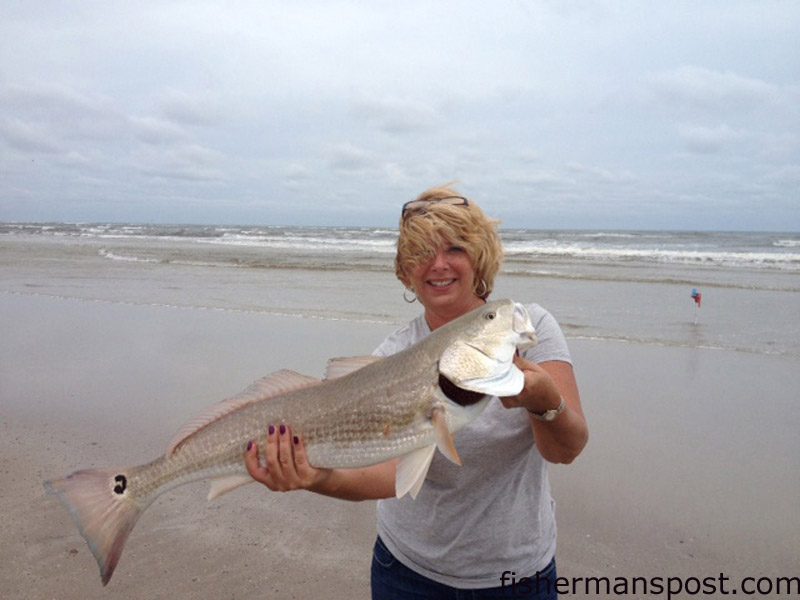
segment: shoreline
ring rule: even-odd
[[[234,393],[266,373],[285,367],[319,377],[329,356],[368,353],[395,325],[283,317],[233,311],[199,310],[0,294],[6,332],[0,342],[2,494],[0,516],[5,543],[0,551],[0,587],[9,597],[100,598],[114,592],[130,598],[179,597],[368,597],[369,566],[375,531],[374,502],[350,503],[305,493],[275,494],[253,484],[207,505],[205,484],[191,484],[161,496],[144,515],[131,536],[107,592],[101,587],[94,559],[61,505],[43,493],[42,481],[82,468],[143,462],[157,454],[183,422],[204,407]],[[559,525],[559,574],[563,576],[676,576],[683,575],[792,576],[800,531],[794,502],[800,494],[798,470],[800,415],[792,397],[800,383],[796,360],[786,357],[569,339],[591,431],[589,447],[573,465],[550,467]],[[753,419],[752,403],[760,391],[771,398]]]
[[[140,301],[128,301],[113,299],[64,295],[42,292],[33,292],[10,290],[0,290],[0,295],[49,299],[52,300],[161,309],[173,309],[191,311],[206,311],[257,316],[329,322],[353,323],[370,326],[387,327],[388,333],[409,320],[388,315],[382,318],[372,318],[355,315],[332,315],[329,311],[321,310],[318,315],[307,311],[292,311],[262,308],[248,308],[172,303],[164,303]],[[697,343],[661,341],[650,339],[639,339],[616,336],[584,335],[577,332],[582,328],[561,324],[568,343],[603,343],[636,346],[669,348],[726,352],[737,354],[773,356],[796,360],[798,356],[791,350],[770,350],[761,348],[731,347],[710,344],[698,339]],[[686,323],[693,327],[702,327],[702,324]]]
[[[390,254],[382,258],[374,256],[375,245],[392,247],[386,231],[357,235],[332,228],[312,237],[290,230],[245,236],[246,240],[221,240],[215,244],[190,232],[178,237],[109,237],[91,230],[80,236],[0,236],[0,268],[4,292],[35,293],[127,303],[203,307],[329,318],[333,316],[349,321],[403,324],[416,315],[418,307],[401,302],[402,288],[394,277]],[[519,232],[518,249],[510,255],[492,296],[534,301],[551,310],[569,337],[629,340],[649,344],[664,343],[694,348],[700,345],[800,357],[798,314],[800,306],[797,270],[770,269],[757,262],[747,268],[742,265],[714,268],[702,261],[692,264],[613,259],[619,241],[565,234],[564,248],[589,246],[599,251],[614,251],[600,262],[580,253],[566,260],[533,250],[546,242],[530,232]],[[715,238],[711,250],[745,252],[755,244],[768,251],[771,241],[746,237],[730,248],[728,241]],[[705,291],[702,310],[698,311],[689,294],[692,287]],[[635,236],[621,245],[622,249],[654,243],[652,239]],[[660,241],[687,249],[689,241],[665,236]],[[531,253],[519,252],[533,243]],[[109,253],[125,259],[109,260]]]

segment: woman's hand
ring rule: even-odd
[[[288,426],[282,424],[278,426],[270,425],[267,432],[266,442],[261,453],[257,442],[251,442],[245,454],[244,460],[247,471],[253,478],[273,491],[288,491],[302,489],[310,489],[329,476],[331,469],[316,469],[309,464],[303,442],[298,435],[293,434]],[[265,457],[265,466],[261,465],[259,458],[260,454]]]
[[[518,395],[500,398],[505,408],[523,407],[534,413],[542,414],[546,411],[558,408],[563,397],[566,409],[553,420],[546,422],[529,417],[537,448],[545,460],[554,463],[571,463],[582,451],[588,440],[588,428],[581,405],[579,392],[571,364],[563,361],[549,361],[537,364],[517,356],[514,362],[522,371],[524,376],[524,388]]]
[[[521,370],[524,376],[524,386],[521,392],[514,396],[499,398],[506,408],[523,407],[534,413],[543,413],[548,410],[558,408],[561,401],[561,394],[554,380],[544,368],[520,356],[516,356],[513,363]]]

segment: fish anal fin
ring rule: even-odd
[[[452,462],[460,466],[462,462],[455,446],[453,437],[447,423],[447,419],[445,409],[441,407],[435,407],[432,413],[431,420],[433,424],[436,437],[436,445],[441,452]]]
[[[253,403],[265,400],[299,389],[318,384],[318,379],[289,370],[280,370],[256,381],[240,393],[211,406],[182,426],[169,445],[165,455],[170,456],[190,437],[216,421],[227,415]]]
[[[421,488],[426,476],[436,449],[436,444],[431,445],[419,448],[405,455],[398,463],[396,477],[396,497],[400,498],[409,493],[415,499]]]
[[[382,357],[374,356],[340,357],[329,359],[326,368],[324,379],[327,380],[336,379],[351,373],[377,361],[382,360]]]
[[[212,480],[208,495],[206,500],[211,501],[246,484],[253,483],[255,480],[248,475],[234,475],[226,477],[222,477]]]

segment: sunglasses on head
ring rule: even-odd
[[[447,196],[447,197],[419,200],[413,200],[405,203],[402,208],[401,218],[405,219],[409,215],[416,212],[424,213],[426,208],[432,204],[444,204],[458,206],[469,206],[468,200],[466,198],[459,196]]]

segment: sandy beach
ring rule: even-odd
[[[367,598],[374,525],[374,503],[349,503],[303,493],[275,494],[251,485],[208,505],[204,484],[189,485],[162,496],[143,516],[130,538],[114,578],[104,590],[93,557],[61,505],[43,492],[42,482],[79,468],[140,463],[157,456],[183,421],[203,407],[236,392],[261,375],[284,367],[319,376],[329,355],[367,354],[391,325],[264,315],[235,311],[149,306],[0,293],[4,335],[0,337],[1,428],[0,589],[4,598],[253,598]],[[559,525],[559,574],[564,577],[701,577],[723,574],[731,578],[797,576],[800,527],[797,510],[800,412],[795,402],[800,376],[796,359],[734,352],[577,340],[571,344],[592,432],[591,444],[575,464],[551,468]],[[569,597],[590,597],[578,590]]]
[[[368,596],[368,572],[375,529],[373,505],[347,503],[303,493],[280,495],[252,485],[208,505],[205,484],[189,485],[159,498],[140,520],[124,552],[123,562],[106,590],[101,585],[93,557],[59,502],[43,494],[42,481],[85,467],[143,463],[157,456],[183,421],[207,405],[239,391],[254,379],[284,366],[320,375],[330,349],[362,353],[380,333],[351,323],[256,316],[234,312],[133,306],[35,297],[0,295],[4,325],[0,354],[2,386],[2,501],[0,589],[4,598],[103,598],[112,594],[125,598],[300,598],[315,597],[358,598]]]

